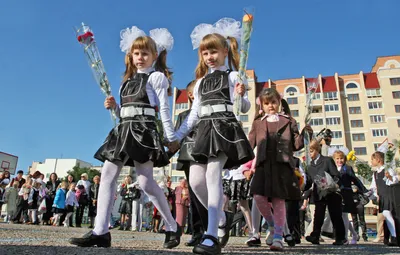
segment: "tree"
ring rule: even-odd
[[[91,169],[87,167],[85,167],[81,168],[78,164],[77,166],[73,167],[73,169],[67,172],[69,176],[70,175],[72,175],[74,177],[74,181],[77,182],[80,180],[80,176],[84,173],[87,173],[88,175],[88,180],[92,182],[94,176],[99,175],[100,177],[101,173],[97,170],[95,169]],[[68,179],[67,178],[67,176],[65,176],[64,180]]]

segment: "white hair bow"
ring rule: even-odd
[[[199,47],[202,40],[205,36],[209,34],[216,33],[220,34],[226,38],[229,37],[234,37],[239,43],[241,35],[241,22],[235,20],[231,18],[223,18],[219,20],[213,25],[203,23],[196,26],[193,30],[190,36],[192,41],[193,49],[195,49]]]
[[[149,32],[151,38],[156,42],[158,54],[163,50],[171,51],[173,47],[174,41],[172,34],[165,28],[156,28]],[[121,30],[120,34],[121,38],[120,45],[121,51],[127,53],[129,52],[132,46],[133,41],[142,36],[146,36],[146,33],[142,30],[135,26],[132,26],[132,28],[128,28]]]

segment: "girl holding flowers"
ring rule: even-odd
[[[191,155],[195,161],[191,163],[189,181],[192,188],[199,200],[208,210],[208,225],[206,233],[203,237],[201,243],[194,247],[193,252],[199,254],[219,254],[222,248],[227,242],[229,237],[230,223],[222,210],[223,205],[222,170],[238,166],[251,160],[254,156],[253,152],[240,124],[237,120],[233,111],[234,94],[241,94],[241,112],[247,112],[251,106],[247,96],[244,84],[240,84],[237,72],[231,69],[237,70],[239,59],[237,39],[240,35],[240,23],[232,19],[224,18],[213,25],[201,24],[194,29],[191,36],[194,49],[198,48],[199,62],[195,72],[197,81],[194,90],[194,101],[189,116],[177,131],[178,138],[185,137],[193,127],[193,137],[194,143]],[[225,64],[228,57],[228,65]]]
[[[71,238],[69,243],[87,247],[92,246],[111,247],[111,237],[108,226],[112,209],[117,178],[124,165],[135,167],[137,172],[139,185],[160,212],[166,223],[166,237],[164,243],[164,248],[173,248],[180,244],[181,229],[174,220],[163,192],[153,178],[153,167],[162,167],[168,164],[169,160],[164,148],[161,136],[157,129],[156,120],[156,109],[159,109],[166,140],[170,142],[170,147],[175,151],[179,146],[171,119],[168,98],[168,91],[170,84],[171,73],[167,67],[166,62],[167,50],[171,50],[173,45],[173,38],[167,29],[155,29],[150,31],[150,36],[146,36],[144,32],[136,27],[121,31],[121,50],[126,53],[125,60],[126,68],[120,90],[120,106],[112,96],[106,98],[104,105],[106,109],[114,109],[120,120],[117,132],[111,131],[103,144],[95,154],[95,158],[104,162],[97,203],[97,214],[95,227],[92,231],[80,238]]]

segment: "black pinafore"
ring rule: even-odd
[[[125,165],[134,167],[134,161],[144,163],[150,160],[154,162],[154,167],[161,167],[169,164],[169,160],[162,143],[161,138],[157,130],[156,121],[156,117],[149,115],[138,115],[131,117],[121,118],[118,127],[118,135],[111,131],[103,144],[96,153],[94,157],[103,162],[107,160],[111,162],[126,162]],[[150,104],[146,89],[146,85],[151,73],[147,74],[143,73],[136,73],[132,78],[127,80],[122,86],[120,91],[121,111],[125,107],[133,107],[154,109]]]
[[[389,186],[385,183],[384,179],[385,175],[385,170],[382,170],[380,173],[376,172],[374,172],[375,179],[377,191],[377,193],[379,197],[379,211],[381,214],[384,210],[388,210],[391,211],[393,207],[392,204],[390,197],[390,190]]]
[[[198,122],[193,129],[193,148],[191,148],[191,154],[196,162],[203,164],[207,163],[209,158],[213,157],[217,157],[220,152],[224,153],[228,158],[223,169],[230,169],[241,165],[253,159],[254,155],[253,151],[245,134],[240,124],[232,111],[226,111],[224,112],[216,112],[212,113],[208,116],[201,116]],[[198,94],[200,99],[199,114],[201,106],[214,105],[232,105],[230,96],[229,79],[229,75],[230,71],[221,71],[217,70],[212,73],[205,76],[205,78],[201,81]]]

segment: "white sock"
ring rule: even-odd
[[[342,217],[345,229],[345,237],[346,241],[348,238],[349,223],[350,224],[348,217],[348,213],[344,213],[346,212],[342,213]]]

